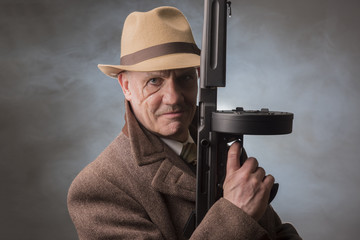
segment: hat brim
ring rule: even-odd
[[[171,54],[154,58],[132,65],[114,65],[98,64],[98,68],[106,75],[113,78],[117,78],[118,74],[124,71],[139,71],[143,72],[156,71],[185,68],[194,67],[200,67],[200,56],[196,54],[186,53],[178,53],[176,54]]]

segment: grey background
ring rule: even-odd
[[[1,0],[0,5],[0,193],[0,239],[78,239],[66,209],[66,196],[69,185],[78,172],[95,158],[121,130],[123,123],[123,97],[117,82],[103,75],[95,66],[99,63],[118,64],[120,33],[123,21],[128,13],[135,10],[147,10],[162,5],[171,5],[180,8],[188,18],[192,26],[197,43],[201,45],[203,0],[169,1],[52,1],[35,1]],[[228,66],[227,87],[219,90],[219,109],[230,109],[240,105],[250,110],[268,106],[271,110],[289,111],[295,114],[293,134],[283,136],[245,136],[245,145],[249,154],[257,157],[266,170],[274,175],[280,184],[280,189],[273,205],[283,220],[292,222],[305,239],[357,239],[360,220],[359,200],[360,108],[360,69],[360,33],[358,25],[360,21],[360,2],[356,0],[337,1],[333,0],[243,0],[233,2],[233,15],[228,24]]]

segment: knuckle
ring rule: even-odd
[[[238,158],[239,156],[239,154],[238,153],[233,151],[229,151],[228,154],[228,158]]]
[[[275,178],[271,175],[267,175],[264,180],[264,184],[269,185],[267,186],[272,186],[275,182]]]
[[[254,177],[252,178],[251,178],[249,182],[250,182],[253,187],[254,185],[254,188],[257,188],[255,187],[260,185],[260,181],[256,178]]]
[[[258,167],[258,169],[257,169],[260,173],[260,174],[265,176],[266,172],[265,171],[262,167]]]
[[[256,158],[255,157],[252,157],[248,158],[248,161],[254,166],[258,166],[258,162]]]
[[[275,178],[270,174],[266,176],[269,178],[269,182],[270,180],[273,184],[275,182]]]

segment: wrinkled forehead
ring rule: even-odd
[[[177,76],[185,74],[189,74],[196,73],[196,68],[185,68],[183,69],[179,69],[165,70],[157,71],[145,72],[146,76],[150,77],[154,76],[165,77],[169,77],[173,72],[175,76]]]
[[[180,77],[186,75],[196,75],[197,78],[197,72],[198,68],[190,67],[192,68],[175,69],[169,70],[151,71],[147,72],[131,71],[125,71],[120,74],[125,75],[128,80],[134,81],[134,79],[138,80],[142,80],[144,81],[151,78],[168,78],[172,75],[175,77]]]
[[[192,68],[175,69],[167,70],[154,71],[144,72],[130,71],[126,71],[122,72],[122,74],[126,74],[128,77],[133,76],[139,76],[148,78],[155,77],[161,77],[166,78],[173,74],[176,76],[180,76],[184,74],[196,74],[197,72],[197,68],[190,67]]]

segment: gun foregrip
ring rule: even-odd
[[[279,184],[278,183],[274,183],[274,184],[271,190],[269,199],[268,203],[270,204],[275,197],[277,193],[279,188]]]

